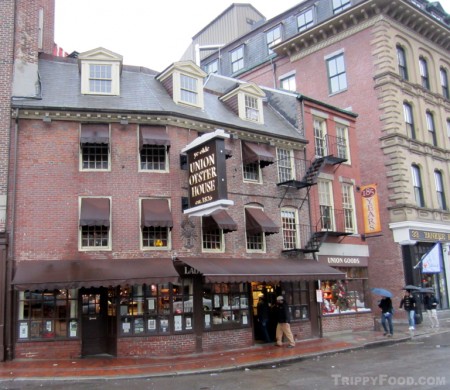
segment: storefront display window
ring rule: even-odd
[[[289,308],[291,315],[291,320],[298,320],[309,319],[310,316],[309,311],[309,300],[308,283],[305,281],[301,281],[297,282],[285,282],[281,284],[282,290]]]
[[[78,300],[77,290],[58,290],[48,291],[23,291],[19,292],[18,327],[18,340],[55,339],[73,338],[78,336]]]
[[[174,332],[192,331],[193,327],[193,285],[192,280],[185,280],[177,284],[170,283],[162,284],[128,286],[120,288],[120,312],[121,334],[126,336],[150,334],[168,334]]]
[[[249,295],[248,285],[245,283],[237,283],[227,284],[223,283],[221,284],[208,284],[204,286],[203,296],[204,316],[204,325],[206,329],[219,329],[229,327],[245,327],[250,326],[250,318]]]
[[[336,267],[340,271],[346,273],[346,279],[335,281],[322,281],[321,288],[323,296],[322,311],[324,315],[338,314],[370,311],[367,293],[368,285],[367,268],[363,267],[344,267],[340,268]]]

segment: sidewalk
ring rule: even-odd
[[[0,380],[45,380],[98,379],[113,379],[136,377],[169,376],[197,373],[214,372],[277,364],[287,361],[310,359],[314,357],[365,348],[387,345],[409,340],[413,337],[423,337],[429,334],[436,333],[450,332],[450,319],[448,315],[440,317],[441,327],[437,329],[428,328],[427,319],[411,334],[406,323],[394,323],[394,337],[388,338],[381,332],[372,329],[354,332],[344,332],[328,335],[324,338],[299,341],[293,349],[275,347],[274,344],[262,344],[243,350],[212,353],[203,353],[186,356],[145,358],[121,358],[99,357],[82,359],[62,360],[18,360],[0,363]]]

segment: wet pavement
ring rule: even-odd
[[[297,361],[335,353],[387,345],[422,337],[434,333],[443,333],[450,332],[450,312],[439,312],[440,328],[430,328],[426,318],[423,323],[417,326],[415,331],[409,331],[407,323],[394,323],[394,337],[385,337],[382,331],[375,331],[373,328],[359,331],[338,332],[326,335],[323,338],[297,341],[295,348],[278,347],[273,344],[258,344],[250,348],[212,353],[201,353],[183,356],[170,357],[124,358],[101,357],[59,360],[17,360],[0,363],[0,380],[57,380],[113,378],[140,378],[179,375],[197,373],[216,372],[261,366],[289,361]]]

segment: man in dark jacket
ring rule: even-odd
[[[269,306],[264,297],[265,296],[260,296],[259,299],[257,306],[257,316],[260,327],[261,333],[261,335],[266,343],[271,342],[271,341],[268,330],[269,320],[269,314],[270,310]]]
[[[383,327],[385,332],[384,335],[390,337],[394,336],[393,335],[393,323],[392,319],[393,313],[392,300],[388,297],[382,297],[382,298],[378,305],[381,310],[382,310],[381,319],[381,323]]]
[[[439,322],[437,314],[437,310],[438,302],[434,294],[427,293],[424,298],[424,306],[431,324],[431,328],[435,328],[434,327],[438,328],[439,326]]]
[[[415,315],[416,301],[409,290],[406,290],[405,294],[403,298],[400,303],[400,308],[403,308],[402,307],[408,312],[409,330],[414,330],[415,328]]]
[[[276,345],[281,347],[283,344],[283,335],[285,335],[288,341],[288,348],[293,348],[295,345],[295,341],[290,326],[290,316],[289,309],[287,304],[284,300],[284,296],[278,296],[274,311],[276,318],[277,322],[276,333]]]

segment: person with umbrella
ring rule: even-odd
[[[407,289],[405,292],[405,294],[400,303],[400,308],[404,308],[404,309],[408,314],[409,330],[414,330],[415,328],[415,314],[416,302],[415,298],[411,295],[411,291]]]
[[[438,302],[436,298],[432,292],[427,292],[424,298],[423,302],[429,319],[431,324],[431,328],[435,328],[434,327],[438,328],[439,326],[439,322],[437,314],[437,310]]]
[[[392,319],[393,315],[393,310],[392,301],[390,297],[386,296],[382,296],[382,298],[379,303],[378,305],[380,308],[382,312],[381,317],[381,323],[383,327],[385,336],[392,337],[393,335],[393,323]]]

